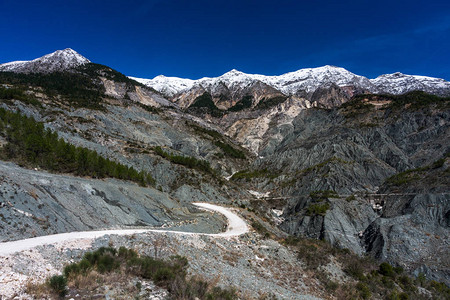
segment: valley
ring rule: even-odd
[[[128,247],[140,254],[166,259],[173,255],[182,255],[190,262],[186,274],[212,280],[217,286],[233,288],[240,299],[397,299],[401,293],[413,299],[444,299],[449,295],[450,193],[450,83],[442,79],[396,73],[369,79],[334,66],[300,70],[278,76],[247,74],[233,70],[219,77],[194,80],[160,76],[150,80],[128,77],[106,66],[93,63],[70,48],[34,60],[0,65],[0,107],[3,111],[0,125],[0,294],[7,299],[33,299],[26,287],[45,282],[46,278],[61,273],[64,265],[81,260],[85,252],[104,247]],[[31,244],[23,240],[58,236],[82,231],[78,241],[60,240],[49,245]],[[91,295],[119,295],[127,289],[110,283],[98,287]],[[389,263],[399,272],[386,275],[381,263]],[[133,295],[146,298],[151,295],[133,289]],[[131,230],[126,236],[110,230]]]

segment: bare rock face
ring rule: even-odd
[[[132,183],[116,180],[99,180],[79,178],[25,169],[11,163],[0,162],[0,177],[2,183],[0,187],[0,208],[2,223],[0,230],[0,242],[63,232],[145,226],[181,228],[185,230],[209,230],[214,227],[219,232],[223,225],[221,219],[208,217],[192,207],[192,213],[177,200],[152,188],[144,188]],[[189,229],[189,224],[195,219],[195,229]],[[180,197],[190,197],[186,193]]]
[[[321,238],[341,247],[348,248],[357,253],[368,253],[381,260],[386,260],[395,265],[400,265],[416,274],[425,273],[430,278],[448,283],[450,262],[447,253],[450,236],[450,207],[448,185],[448,158],[435,161],[447,155],[449,130],[448,111],[425,109],[397,112],[387,111],[391,116],[387,117],[384,113],[375,119],[384,121],[365,127],[339,118],[340,111],[304,111],[295,119],[293,129],[276,148],[272,149],[258,164],[272,170],[292,170],[292,176],[280,182],[283,190],[276,193],[292,195],[284,211],[285,222],[280,226],[289,233],[315,238]],[[316,214],[307,213],[309,206],[317,204],[309,197],[302,196],[318,190],[332,190],[340,194],[340,199],[328,198],[325,202],[330,206],[324,213]],[[373,209],[367,196],[349,197],[356,191],[370,193],[378,193],[382,208]],[[404,173],[395,183],[383,183],[390,175],[420,166],[416,172]],[[366,123],[364,113],[359,116],[359,122]],[[374,111],[375,115],[369,114],[371,119],[382,111]]]
[[[386,217],[382,216],[369,225],[364,232],[363,241],[365,249],[368,253],[379,259],[389,261],[390,263],[400,265],[414,274],[424,273],[428,279],[438,280],[450,285],[449,276],[450,259],[448,257],[448,244],[450,240],[449,223],[449,217],[450,205],[448,199],[448,195],[430,194],[419,194],[415,196],[409,196],[408,207],[408,211],[393,217]],[[400,200],[396,199],[393,202]]]

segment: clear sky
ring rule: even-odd
[[[234,68],[247,73],[277,75],[302,68],[332,65],[343,67],[357,74],[373,78],[379,75],[399,71],[407,74],[426,75],[450,80],[450,0],[409,1],[397,0],[321,1],[251,0],[185,0],[139,0],[117,1],[84,0],[40,1],[0,0],[0,63],[18,60],[31,60],[59,49],[72,48],[92,61],[110,66],[127,75],[148,78],[161,74],[195,79],[205,76],[218,76]]]

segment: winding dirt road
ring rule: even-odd
[[[229,237],[241,235],[249,231],[248,227],[245,221],[229,209],[221,206],[205,203],[192,203],[195,205],[206,210],[218,212],[222,214],[227,218],[228,222],[227,230],[225,232],[214,234],[176,231],[153,229],[125,229],[111,230],[93,231],[73,232],[50,235],[2,243],[0,243],[0,256],[10,255],[11,254],[43,245],[79,239],[90,238],[94,239],[106,235],[131,235],[136,233],[151,232],[169,232],[177,234],[192,235],[203,235],[215,237]]]

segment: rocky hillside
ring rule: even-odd
[[[445,80],[397,73],[370,80],[341,68],[329,66],[301,70],[279,76],[252,75],[233,70],[219,77],[191,80],[158,76],[152,80],[129,78],[108,67],[90,62],[72,50],[66,49],[29,62],[18,62],[0,65],[0,107],[26,115],[42,123],[49,136],[56,135],[69,145],[90,150],[67,153],[96,153],[96,165],[104,159],[150,175],[155,180],[152,186],[142,187],[111,171],[116,179],[104,178],[105,172],[77,173],[77,169],[49,167],[32,159],[48,149],[39,139],[26,138],[22,155],[13,154],[11,143],[21,135],[14,132],[12,123],[0,122],[0,190],[1,214],[0,241],[68,231],[130,226],[167,226],[194,231],[219,231],[224,226],[222,217],[209,217],[190,206],[190,202],[213,202],[240,207],[254,228],[267,238],[280,239],[289,235],[324,240],[339,248],[346,248],[359,255],[369,254],[380,261],[387,261],[416,275],[448,282],[450,265],[446,253],[449,237],[448,154],[450,150],[450,108],[449,99],[450,85]],[[288,288],[288,295],[296,288]]]
[[[449,176],[446,163],[433,176],[417,175],[409,170],[424,168],[428,170],[438,161],[445,161],[449,151],[449,100],[418,93],[396,97],[372,96],[357,97],[336,110],[311,109],[302,111],[294,120],[292,128],[275,131],[284,135],[278,143],[268,143],[248,171],[235,174],[232,179],[253,188],[269,193],[270,197],[266,201],[269,208],[284,209],[281,228],[292,234],[322,239],[360,254],[369,253],[378,258],[399,264],[417,274],[426,270],[429,277],[447,281],[448,276],[445,272],[449,267],[445,250],[448,240],[448,200],[450,196],[447,183]],[[439,267],[430,272],[425,257],[439,261]],[[402,182],[402,175],[411,186],[386,186],[386,182]],[[429,239],[430,232],[436,233],[439,238]],[[420,184],[409,182],[409,176]],[[423,245],[413,242],[420,240]]]

